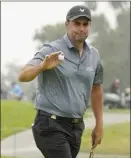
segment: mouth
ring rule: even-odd
[[[76,33],[79,35],[86,35],[84,33],[80,32],[81,33]]]
[[[80,37],[84,37],[87,36],[83,33],[77,33],[76,35]]]
[[[86,36],[82,34],[78,34],[77,37],[79,39],[85,39],[86,37]]]

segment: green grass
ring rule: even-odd
[[[87,111],[84,113],[84,118],[88,118],[87,117],[89,118],[92,117],[92,114]]]
[[[5,156],[1,156],[1,158],[17,158],[19,157],[15,157]]]
[[[2,139],[10,135],[24,130],[30,128],[35,116],[36,111],[35,110],[32,104],[33,103],[26,102],[10,101],[6,101],[2,100],[1,103],[1,137]],[[102,144],[97,147],[96,150],[97,153],[114,154],[121,154],[119,155],[129,154],[130,149],[129,151],[130,142],[129,144],[130,136],[130,131],[129,129],[130,125],[129,123],[125,123],[123,124],[118,124],[106,127],[105,127],[104,131],[104,135],[103,139]],[[81,151],[87,152],[88,151],[89,151],[91,143],[91,131],[92,130],[88,129],[87,130],[86,129],[82,138],[82,142]],[[127,112],[130,110],[116,110],[114,109],[110,111],[113,112]],[[90,113],[89,115],[87,111],[85,115],[86,117],[90,117]],[[1,157],[4,158],[8,158],[6,157]]]
[[[97,146],[97,148],[95,150],[96,153],[111,154],[128,155],[130,154],[130,123],[121,123],[123,124],[119,124],[111,125],[109,126],[104,128],[104,136],[101,145]],[[87,129],[84,132],[82,139],[81,151],[85,152],[89,152],[90,146],[91,148],[91,130]]]
[[[17,132],[22,131],[31,127],[32,121],[33,123],[34,117],[36,112],[32,104],[28,102],[9,101],[6,101],[2,100],[1,103],[1,137],[2,139],[12,134]]]
[[[15,157],[9,157],[3,156],[0,158],[17,158]]]

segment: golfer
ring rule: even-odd
[[[38,77],[38,91],[35,103],[37,112],[32,129],[35,141],[37,146],[45,158],[76,158],[80,148],[81,143],[81,139],[83,132],[84,128],[83,115],[87,108],[89,101],[89,97],[91,97],[91,103],[92,109],[94,113],[95,119],[95,126],[92,132],[92,149],[94,149],[101,141],[103,134],[103,123],[102,100],[102,89],[101,85],[103,81],[103,69],[100,60],[99,52],[93,47],[88,45],[86,41],[85,41],[88,36],[91,25],[91,14],[89,9],[85,6],[77,5],[79,6],[75,6],[68,11],[66,18],[65,26],[67,31],[65,35],[59,39],[43,46],[40,51],[36,53],[32,59],[27,63],[21,71],[19,75],[19,81],[24,82],[29,82]],[[62,52],[64,56],[64,60],[60,60],[59,56]]]

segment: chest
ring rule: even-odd
[[[96,60],[90,55],[86,54],[85,56],[80,56],[82,57],[76,56],[72,58],[68,58],[70,57],[65,56],[65,60],[59,65],[57,67],[55,71],[56,71],[57,75],[58,76],[63,79],[70,80],[77,80],[81,82],[85,82],[85,80],[87,84],[87,81],[92,82],[93,78],[94,79],[96,67],[97,65],[97,60]]]

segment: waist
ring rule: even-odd
[[[38,110],[38,114],[47,116],[51,118],[52,119],[57,120],[61,122],[69,123],[76,124],[78,123],[83,122],[83,117],[81,118],[70,118],[59,116],[52,114],[46,112],[41,110]]]

